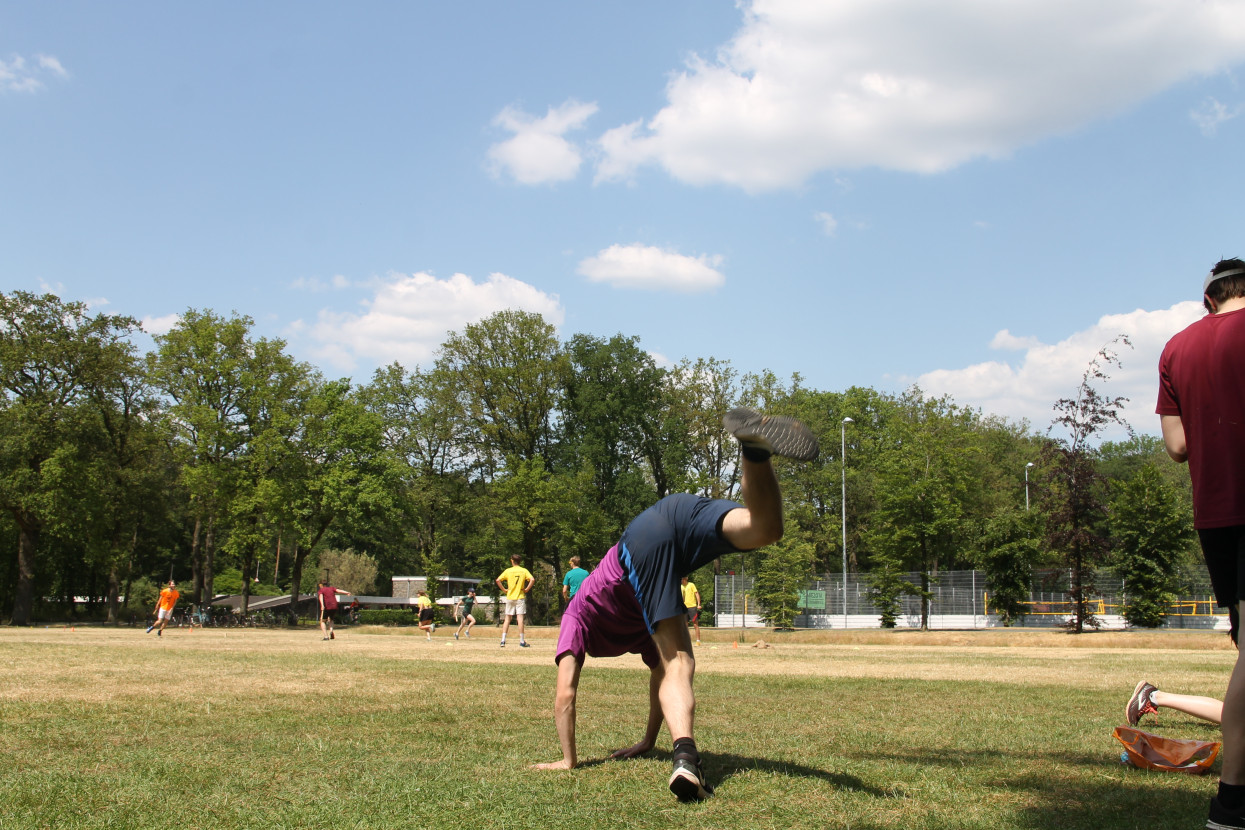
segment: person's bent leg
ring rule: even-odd
[[[784,532],[781,493],[771,461],[750,461],[745,458],[742,462],[741,494],[745,508],[732,510],[722,519],[722,533],[730,543],[740,550],[753,550],[775,542],[782,538]]]

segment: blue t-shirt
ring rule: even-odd
[[[588,571],[580,567],[576,567],[568,571],[564,576],[563,585],[569,588],[569,597],[574,597],[585,578],[589,575]]]
[[[741,505],[725,500],[713,500],[688,494],[674,494],[664,498],[638,516],[624,531],[619,547],[619,559],[644,613],[646,625],[651,633],[657,623],[666,618],[686,615],[681,589],[681,579],[726,553],[738,550],[721,535],[720,527],[725,514]]]

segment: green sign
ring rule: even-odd
[[[825,610],[826,606],[826,592],[822,590],[799,591],[799,607],[807,609]]]

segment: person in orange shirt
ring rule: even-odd
[[[149,633],[158,626],[157,635],[162,637],[162,632],[171,618],[176,604],[180,595],[173,580],[169,580],[166,587],[161,590],[157,606],[155,622],[145,630]]]

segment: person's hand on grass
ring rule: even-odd
[[[630,747],[613,752],[610,757],[613,759],[626,759],[636,757],[645,753],[653,748],[653,743],[647,740],[643,740]]]

